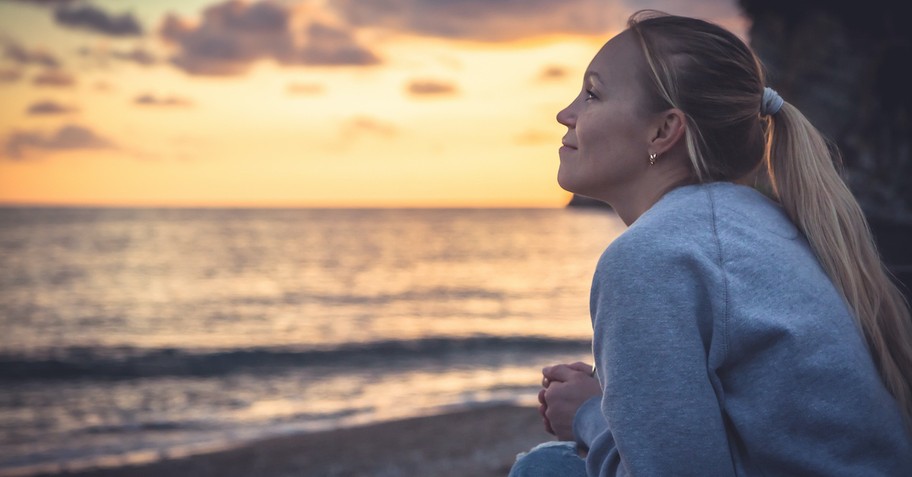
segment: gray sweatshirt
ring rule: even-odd
[[[896,403],[883,384],[848,307],[819,264],[807,242],[777,204],[750,188],[726,182],[682,187],[669,192],[609,246],[600,259],[593,281],[590,306],[594,332],[593,349],[603,396],[584,403],[574,418],[576,441],[590,449],[586,463],[589,476],[775,476],[912,476],[912,440]]]

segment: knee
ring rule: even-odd
[[[518,455],[516,460],[510,472],[508,477],[544,477],[567,476],[586,476],[585,461],[578,455],[575,443],[563,441],[564,442],[550,442],[542,444],[534,448],[527,453]]]

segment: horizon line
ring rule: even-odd
[[[525,203],[458,204],[425,204],[403,203],[368,204],[361,203],[343,204],[323,204],[319,203],[309,204],[299,203],[266,204],[234,203],[215,204],[209,203],[189,203],[183,204],[165,203],[86,203],[0,202],[0,209],[150,209],[306,209],[339,210],[404,209],[543,209],[563,209],[569,206],[568,202],[563,204]]]

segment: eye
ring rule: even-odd
[[[597,95],[590,89],[587,89],[586,92],[586,101],[597,99],[598,99]]]

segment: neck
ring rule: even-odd
[[[675,167],[671,163],[661,167],[657,163],[654,174],[650,174],[642,181],[631,183],[624,189],[606,200],[612,207],[625,224],[629,226],[654,205],[668,192],[682,186],[696,183],[696,180],[687,168]]]

